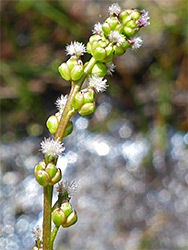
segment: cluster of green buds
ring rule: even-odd
[[[55,163],[51,162],[50,161],[47,165],[45,162],[45,160],[43,160],[37,164],[34,169],[34,171],[35,177],[37,181],[40,185],[44,187],[48,185],[52,185],[51,186],[55,184],[61,180],[61,171],[58,167],[57,169]]]
[[[54,209],[53,213],[52,214],[52,219],[54,223],[57,227],[61,226],[65,228],[69,227],[73,225],[77,222],[77,214],[75,210],[72,210],[72,207],[70,203],[70,198],[66,198],[62,203],[60,207]]]
[[[54,140],[50,138],[46,139],[45,137],[44,139],[41,143],[41,150],[44,155],[44,159],[35,166],[34,170],[34,174],[37,181],[40,185],[44,187],[48,185],[53,185],[60,181],[62,176],[61,174],[61,170],[58,168],[56,168],[57,157],[62,154],[62,153],[65,149],[62,143],[58,140]]]
[[[67,48],[66,50],[68,55],[71,55],[70,59],[66,62],[61,64],[58,69],[62,77],[66,80],[76,81],[80,79],[84,72],[84,68],[82,60],[80,60],[80,56],[84,53],[86,52],[85,47],[82,43],[74,42],[73,44],[71,41],[71,43]]]
[[[103,24],[97,23],[94,27],[93,31],[94,35],[90,37],[89,41],[87,45],[87,52],[91,54],[96,60],[103,62],[109,62],[113,60],[113,55],[117,55],[119,56],[123,55],[127,48],[131,47],[134,49],[138,49],[142,44],[142,38],[138,37],[131,39],[131,36],[135,35],[140,29],[142,27],[149,25],[149,18],[148,13],[144,10],[141,11],[136,9],[121,10],[120,6],[116,3],[117,4],[112,4],[109,8],[109,16]]]

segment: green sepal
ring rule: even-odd
[[[103,61],[104,60],[106,56],[106,52],[104,48],[98,47],[96,47],[93,52],[94,53],[92,53],[94,58],[99,61]]]
[[[72,101],[72,107],[76,108],[74,109],[76,110],[80,108],[83,104],[84,100],[84,97],[82,93],[80,92],[78,92],[74,97]]]
[[[91,71],[92,74],[96,74],[100,77],[104,77],[106,75],[107,71],[107,69],[105,65],[101,62],[97,62],[94,66]]]
[[[115,45],[114,46],[114,54],[118,56],[122,56],[123,55],[125,51],[122,47]]]
[[[56,131],[59,123],[58,119],[55,115],[51,115],[48,119],[46,123],[46,125],[48,129],[51,134],[55,134]]]
[[[61,209],[64,213],[66,217],[66,218],[71,214],[72,210],[71,204],[66,200],[67,201],[64,201],[61,205]]]
[[[80,115],[87,115],[93,113],[95,110],[95,104],[93,103],[87,103],[85,104],[84,104],[78,112]]]
[[[49,183],[49,185],[53,185],[60,181],[62,177],[61,170],[58,168],[56,173],[54,177],[52,178],[51,179]]]
[[[64,213],[60,208],[56,208],[53,212],[52,214],[52,218],[53,222],[56,226],[60,226],[61,225],[66,221],[66,217]]]
[[[46,165],[43,159],[42,161],[37,164],[34,168],[34,175],[37,176],[37,172],[40,170],[44,170]]]
[[[126,17],[122,19],[122,23],[124,27],[131,19],[131,16],[130,15],[126,16]]]
[[[37,181],[40,185],[44,187],[48,185],[49,185],[50,179],[50,177],[48,173],[44,170],[41,170],[37,171],[36,177],[35,175]]]
[[[118,21],[117,17],[110,17],[108,18],[107,18],[105,22],[107,22],[110,26],[111,30],[115,30],[117,23],[118,25]]]
[[[78,220],[76,211],[75,210],[73,211],[72,212],[68,217],[64,223],[61,225],[65,228],[69,227],[73,225],[78,221],[76,220]]]
[[[71,134],[73,130],[73,125],[71,121],[69,121],[66,127],[63,137],[65,137]]]
[[[132,29],[136,28],[137,25],[135,21],[133,20],[129,20],[131,21],[127,22],[126,26],[131,28]]]
[[[94,95],[95,93],[93,89],[90,89],[82,95],[84,95],[84,104],[89,103],[93,103],[94,99]]]
[[[123,19],[125,19],[128,15],[129,14],[125,11],[122,11],[118,17],[121,23],[122,21],[123,23]]]
[[[89,54],[91,54],[91,43],[89,41],[86,46],[86,49]]]
[[[71,76],[70,77],[70,72],[69,68],[66,63],[62,63],[58,68],[59,71],[62,77],[66,80],[70,80]]]
[[[71,57],[66,63],[68,67],[70,70],[71,71],[74,66],[78,64],[78,61],[73,57]]]
[[[130,14],[130,15],[133,19],[138,20],[138,18],[139,18],[141,14],[140,11],[135,9],[136,10],[132,10]]]
[[[129,37],[135,34],[137,32],[135,30],[129,27],[125,26],[124,27],[123,31],[125,35]]]
[[[48,164],[45,170],[47,170],[45,171],[49,174],[50,178],[53,178],[57,172],[57,168],[56,168],[55,164],[51,163],[48,163]]]
[[[71,73],[71,79],[74,81],[78,80],[79,79],[80,79],[83,74],[84,70],[83,65],[76,65],[72,68]]]
[[[101,36],[96,34],[97,35],[93,35],[89,38],[89,42],[92,44],[94,41],[101,40]]]
[[[104,24],[103,22],[102,29],[103,31],[106,36],[108,36],[110,34],[111,30],[111,28],[109,24],[105,22]]]

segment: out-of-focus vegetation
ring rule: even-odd
[[[188,144],[188,136],[184,137],[185,144],[182,139],[188,128],[187,107],[188,92],[187,83],[188,76],[187,41],[187,0],[160,0],[150,1],[128,0],[118,2],[122,8],[136,8],[149,10],[151,25],[140,30],[139,35],[144,39],[144,44],[137,52],[129,50],[122,57],[115,57],[116,70],[113,76],[108,76],[108,90],[103,94],[98,96],[96,112],[89,117],[89,129],[99,135],[93,139],[81,132],[82,126],[87,128],[88,121],[82,117],[75,121],[76,130],[66,142],[67,153],[64,159],[65,165],[71,164],[71,170],[67,170],[72,178],[77,176],[80,188],[77,198],[77,203],[80,219],[78,227],[67,233],[63,233],[63,239],[58,249],[64,244],[71,249],[111,249],[120,249],[126,241],[127,250],[138,249],[171,249],[175,246],[187,249],[186,233],[187,195],[186,197],[188,179],[185,150]],[[1,67],[0,71],[1,83],[0,87],[1,107],[1,139],[3,143],[8,145],[3,146],[3,180],[2,185],[5,191],[5,202],[11,194],[7,190],[7,183],[17,187],[20,179],[19,195],[25,193],[25,197],[30,197],[30,203],[24,202],[18,194],[15,211],[11,213],[19,219],[12,228],[23,228],[23,220],[29,224],[31,220],[30,213],[35,219],[40,210],[40,202],[33,193],[32,179],[27,179],[39,157],[33,141],[19,142],[20,138],[37,138],[48,134],[44,123],[50,115],[56,112],[54,102],[61,93],[68,94],[70,87],[69,83],[62,79],[57,69],[60,64],[67,59],[65,52],[65,46],[75,39],[86,44],[96,22],[104,22],[110,2],[89,0],[81,1],[1,1]],[[32,207],[32,198],[36,203],[36,209]],[[95,145],[97,150],[98,158],[94,155]],[[5,218],[0,227],[7,224]],[[15,233],[20,237],[19,230],[15,229]],[[105,242],[97,248],[100,240]],[[83,61],[90,57],[86,54]],[[104,136],[109,133],[109,140]],[[82,243],[87,233],[87,240]],[[29,216],[23,218],[22,213]],[[102,144],[98,143],[102,137]],[[96,230],[95,225],[100,225]],[[10,157],[15,158],[15,162]],[[71,241],[72,237],[76,240]]]

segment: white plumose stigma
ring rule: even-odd
[[[139,36],[140,37],[136,37],[131,40],[132,46],[131,46],[133,50],[137,50],[138,49],[142,46],[143,42],[142,38]]]
[[[42,231],[40,227],[38,226],[37,226],[33,229],[32,233],[35,240],[39,240],[42,241]]]
[[[115,43],[119,46],[121,46],[121,44],[125,42],[125,39],[123,35],[122,35],[117,31],[111,31],[109,35],[109,39],[114,43]]]
[[[115,67],[114,63],[110,62],[108,62],[105,64],[107,68],[107,73],[108,75],[112,75],[112,72],[114,72],[114,70],[116,66]]]
[[[114,3],[110,6],[109,6],[108,10],[109,14],[113,14],[112,15],[114,14],[118,16],[120,14],[121,10],[121,9],[118,3]]]
[[[139,17],[138,22],[141,27],[144,27],[150,25],[149,18],[150,20],[149,13],[150,12],[143,10],[141,11],[139,12],[141,12],[141,16]]]
[[[106,83],[107,81],[105,78],[103,81],[103,77],[99,77],[99,76],[95,74],[96,75],[92,75],[89,79],[89,85],[90,87],[94,87],[95,88],[97,92],[104,92],[108,86]]]
[[[102,24],[98,22],[98,24],[97,22],[94,26],[94,29],[92,30],[93,34],[102,34],[103,32],[102,28]]]
[[[62,112],[67,101],[68,97],[68,95],[64,95],[66,96],[61,95],[56,101],[55,103],[59,111]]]
[[[85,45],[82,43],[75,41],[73,42],[71,42],[71,44],[66,46],[66,49],[67,55],[72,55],[70,56],[75,55],[78,57],[79,57],[85,53],[86,51]]]
[[[44,139],[41,143],[41,150],[43,154],[46,154],[51,157],[56,157],[62,154],[62,153],[65,149],[65,147],[63,147],[63,143],[62,143],[58,140],[54,141],[53,139],[49,138],[44,138]]]

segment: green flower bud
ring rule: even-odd
[[[130,44],[126,39],[125,42],[124,41],[121,45],[121,46],[125,51],[129,46],[130,48]]]
[[[90,90],[86,92],[82,95],[84,95],[84,104],[89,103],[93,103],[94,99],[94,95],[95,93],[93,89],[90,89]]]
[[[71,134],[73,130],[73,125],[71,121],[69,121],[67,125],[65,130],[63,138],[64,137],[65,137]]]
[[[99,35],[92,35],[89,40],[90,43],[92,44],[94,41],[101,40],[101,36]]]
[[[117,24],[115,28],[115,30],[119,32],[121,34],[123,31],[123,25],[121,24]]]
[[[105,22],[104,24],[103,22],[102,29],[103,31],[106,36],[108,36],[110,34],[111,30],[111,28],[109,24]]]
[[[53,115],[49,117],[46,123],[46,125],[48,129],[51,134],[55,134],[56,130],[57,130],[58,124],[59,123],[58,118],[54,115]]]
[[[71,79],[74,81],[78,80],[79,79],[80,79],[83,74],[84,71],[83,66],[84,65],[76,65],[72,68],[71,73]]]
[[[78,64],[78,61],[73,57],[71,57],[66,63],[68,67],[70,70],[71,71],[74,66]]]
[[[131,19],[131,16],[130,15],[126,16],[126,17],[122,19],[122,23],[124,27]]]
[[[52,215],[52,219],[55,225],[58,226],[62,225],[66,220],[66,217],[64,213],[60,208],[56,208],[53,212]]]
[[[93,52],[93,54],[92,54],[95,59],[99,61],[103,61],[104,60],[106,56],[106,52],[104,48],[98,47],[96,47]]]
[[[69,68],[66,63],[62,63],[58,68],[59,71],[62,77],[66,80],[70,80],[70,72]]]
[[[56,173],[54,177],[52,178],[51,179],[49,183],[49,185],[53,185],[60,181],[62,176],[61,172],[62,171],[58,168]]]
[[[48,163],[48,164],[45,170],[47,170],[45,171],[49,174],[50,178],[53,178],[57,172],[57,168],[56,168],[55,164],[51,163]]]
[[[50,177],[48,173],[44,170],[39,170],[36,175],[36,177],[35,175],[37,181],[40,185],[44,187],[48,185],[49,185],[50,179]]]
[[[34,169],[34,173],[36,177],[37,176],[37,172],[40,170],[44,170],[45,168],[45,163],[43,159],[42,161],[37,164]]]
[[[85,104],[84,104],[78,112],[80,115],[87,115],[93,113],[95,110],[95,104],[91,103],[87,103]]]
[[[92,69],[91,73],[93,74],[97,74],[98,76],[103,77],[106,75],[107,71],[107,70],[106,66],[102,63],[101,62],[97,62]]]
[[[131,10],[130,16],[134,19],[138,20],[138,18],[139,18],[141,14],[140,14],[139,10],[134,9],[136,10]]]
[[[126,25],[126,26],[131,28],[132,29],[136,28],[137,25],[135,21],[134,20],[130,20]]]
[[[135,30],[130,28],[131,27],[124,26],[124,29],[123,30],[125,35],[130,37],[131,36],[135,34],[137,32]]]
[[[70,204],[68,200],[65,200],[61,205],[61,209],[64,213],[66,217],[66,218],[71,214],[72,210],[71,204]]]
[[[117,17],[110,17],[108,18],[107,18],[105,22],[108,23],[111,29],[111,30],[115,30],[117,23],[118,25],[118,21]]]
[[[120,23],[121,21],[122,23],[124,18],[125,19],[128,15],[127,11],[122,11],[119,16]]]
[[[89,54],[91,54],[91,43],[89,41],[86,46],[86,49]]]
[[[118,56],[122,56],[123,55],[125,51],[122,47],[115,45],[114,48],[114,54]]]
[[[65,228],[69,227],[73,225],[77,222],[77,214],[75,210],[73,211],[72,212],[68,217],[64,223],[61,225]]]
[[[78,92],[75,96],[72,101],[72,105],[76,110],[80,108],[83,104],[84,100],[84,97],[82,93],[80,92]]]

